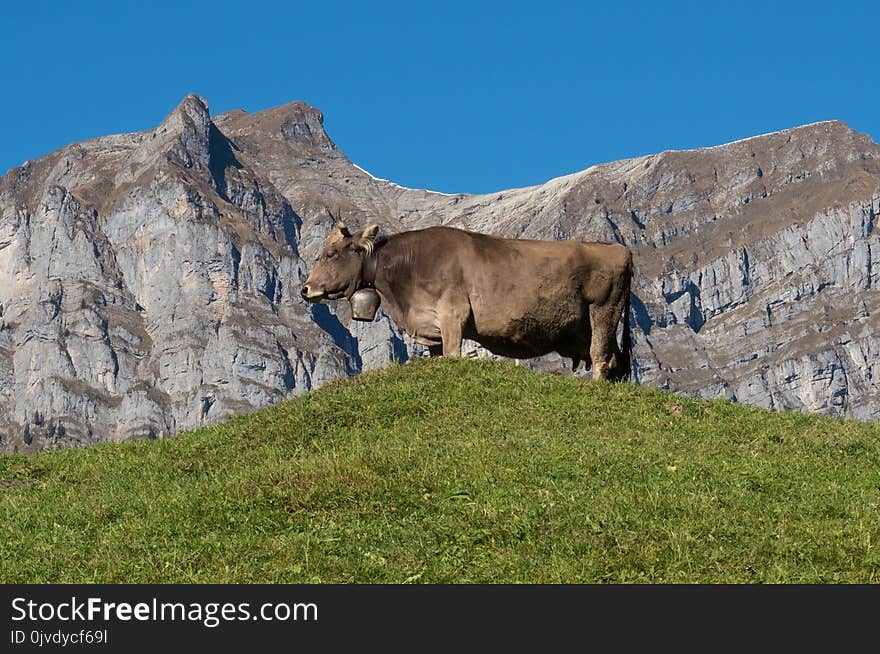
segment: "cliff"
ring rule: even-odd
[[[766,407],[876,420],[880,415],[880,238],[875,227],[880,209],[880,146],[837,121],[818,123],[711,148],[659,154],[597,166],[538,186],[484,195],[452,195],[409,189],[375,178],[349,161],[326,133],[320,111],[299,102],[252,114],[236,111],[211,117],[205,100],[191,94],[155,130],[78,142],[12,170],[0,180],[0,449],[23,451],[147,437],[162,437],[305,392],[326,382],[422,353],[384,316],[372,324],[351,323],[346,304],[307,306],[299,297],[299,282],[335,218],[354,224],[379,221],[389,232],[441,223],[509,236],[548,239],[619,240],[634,249],[636,269],[633,314],[635,379],[702,397],[722,396]],[[563,369],[566,363],[549,356],[528,364],[541,369]]]

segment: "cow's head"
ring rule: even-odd
[[[303,298],[311,302],[319,302],[326,299],[334,300],[344,297],[349,298],[357,289],[361,279],[364,258],[372,253],[379,227],[374,224],[367,227],[359,234],[352,235],[344,223],[339,221],[325,239],[321,253],[302,287],[301,293]]]

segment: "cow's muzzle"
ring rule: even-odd
[[[324,297],[324,293],[321,291],[319,292],[305,284],[301,287],[301,294],[302,298],[310,302],[320,302]]]
[[[301,289],[301,294],[302,298],[310,302],[317,303],[326,300],[335,300],[344,297],[345,293],[344,291],[334,292],[328,292],[321,290],[319,290],[307,284],[304,284]]]

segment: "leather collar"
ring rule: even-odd
[[[364,257],[362,264],[361,279],[361,288],[375,289],[375,280],[377,268],[377,258],[375,251]]]

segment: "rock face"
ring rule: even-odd
[[[358,224],[378,221],[390,232],[442,223],[513,237],[552,239],[619,240],[634,249],[636,269],[632,315],[636,380],[704,397],[722,396],[762,406],[878,420],[880,409],[880,146],[838,122],[819,123],[703,150],[665,153],[598,166],[536,186],[486,195],[449,195],[406,188],[375,178],[350,162],[325,133],[319,111],[299,102],[253,114],[236,111],[211,118],[204,100],[191,94],[155,130],[76,143],[12,170],[0,180],[0,451],[18,451],[165,436],[281,400],[336,379],[424,353],[382,314],[373,324],[352,322],[347,305],[306,305],[299,297],[300,280],[335,218]],[[568,363],[552,356],[528,362],[538,369],[563,369]]]

